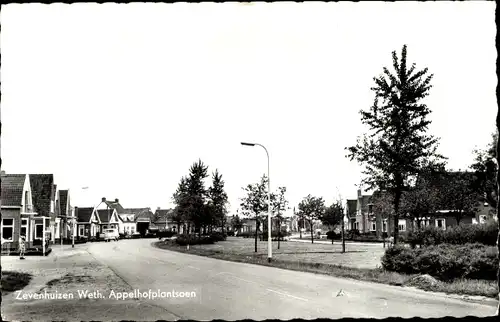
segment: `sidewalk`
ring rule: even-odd
[[[362,242],[350,241],[346,240],[345,243],[347,245],[356,245],[371,246],[383,248],[383,243],[381,242]],[[307,238],[303,236],[303,239],[298,238],[294,237],[291,238],[290,241],[295,242],[300,242],[311,243],[311,238],[307,239]],[[319,239],[314,239],[314,243],[323,244],[332,244],[331,240]],[[336,245],[342,245],[342,242],[338,240],[335,240],[333,244]]]

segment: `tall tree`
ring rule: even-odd
[[[330,226],[330,230],[333,230],[337,225],[341,224],[341,223],[343,219],[343,213],[344,211],[342,203],[340,200],[338,200],[328,207],[326,207],[324,212],[320,219],[324,225]],[[332,245],[333,243],[334,239],[332,237]]]
[[[500,215],[498,209],[498,205],[500,202],[499,197],[500,199],[500,171],[497,171],[496,179],[497,185],[497,206],[496,210],[498,227],[497,248],[500,255]],[[497,310],[496,315],[499,316],[500,314],[500,256],[499,257],[499,267],[497,273],[497,285],[499,292],[499,305],[497,306]],[[500,141],[497,134],[496,142],[495,147],[496,145],[496,159],[497,167],[500,166]],[[497,129],[497,133],[500,133],[500,109],[497,113],[496,125]],[[498,91],[498,83],[497,85],[497,93]],[[497,59],[497,65],[498,63],[498,57]]]
[[[400,212],[400,202],[403,191],[408,187],[410,179],[419,173],[422,163],[431,158],[444,158],[436,153],[438,140],[426,132],[431,121],[426,118],[432,112],[422,101],[429,93],[433,75],[427,75],[428,68],[416,72],[416,64],[407,69],[407,46],[403,45],[400,61],[395,51],[392,53],[394,73],[383,67],[384,74],[374,78],[375,86],[371,88],[375,93],[375,99],[373,105],[367,110],[360,110],[362,123],[369,126],[369,131],[358,138],[356,146],[347,147],[348,153],[347,157],[364,165],[363,173],[365,177],[363,181],[370,188],[388,191],[393,195],[394,211],[394,244],[398,241],[398,223]]]
[[[325,209],[324,201],[322,197],[314,197],[309,194],[309,195],[304,198],[299,204],[299,212],[301,212],[304,219],[309,223],[311,232],[311,242],[314,243],[314,226],[315,222],[319,221],[322,217],[324,213]]]
[[[188,202],[187,209],[187,213],[190,220],[194,225],[195,229],[199,231],[199,235],[201,235],[201,229],[203,224],[206,223],[207,210],[205,204],[207,192],[204,186],[204,181],[208,176],[208,167],[200,160],[199,160],[193,164],[189,171],[189,175],[187,179]]]
[[[216,169],[212,176],[212,184],[208,191],[208,195],[209,201],[212,207],[213,212],[212,214],[213,218],[212,223],[216,225],[220,225],[223,234],[224,232],[225,220],[227,211],[226,206],[228,201],[228,197],[224,189],[224,182],[220,173]]]
[[[477,192],[481,193],[485,201],[496,211],[498,204],[497,184],[496,180],[498,172],[498,163],[496,157],[496,143],[498,139],[498,132],[495,132],[492,136],[492,141],[487,145],[486,149],[477,149],[474,151],[475,157],[474,162],[470,168],[475,172],[475,178],[474,187]]]
[[[186,177],[182,177],[175,192],[172,197],[173,202],[176,206],[174,210],[173,221],[177,224],[178,228],[179,234],[181,230],[181,225],[185,223],[189,220],[187,211],[188,205],[188,185]]]
[[[289,209],[288,205],[288,201],[285,196],[286,191],[286,187],[279,187],[277,192],[271,195],[271,203],[275,219],[277,224],[278,238],[278,249],[280,249],[281,226],[284,218],[283,217],[284,212]]]
[[[255,252],[257,252],[257,246],[259,223],[261,222],[262,216],[268,209],[267,192],[267,185],[268,179],[266,175],[263,175],[261,179],[260,183],[250,184],[243,188],[241,188],[245,191],[246,195],[245,197],[241,198],[241,202],[240,206],[244,214],[250,216],[254,218],[256,223],[255,232]]]

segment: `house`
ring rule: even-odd
[[[94,207],[75,207],[74,211],[77,222],[76,232],[76,236],[79,238],[83,237],[88,238],[96,237],[98,232],[100,231],[100,223],[99,218],[96,213]]]
[[[56,232],[56,223],[55,200],[57,187],[54,183],[54,178],[53,174],[30,174],[29,177],[31,186],[32,198],[34,209],[38,216],[46,217],[50,218],[49,230],[50,232],[50,239],[53,244],[55,242]]]
[[[103,197],[101,203],[96,206],[96,210],[103,210],[114,209],[117,216],[115,220],[110,211],[110,218],[117,227],[120,233],[125,234],[133,234],[138,232],[145,236],[148,229],[153,226],[152,222],[153,222],[154,215],[149,207],[141,208],[124,208],[120,203],[118,198],[113,201],[110,201]],[[109,222],[103,222],[103,227],[112,223]],[[108,218],[104,216],[98,218]],[[103,212],[103,214],[107,214],[107,212]]]
[[[145,207],[147,208],[125,208],[125,213],[128,214],[134,214],[134,220],[136,224],[136,231],[140,233],[141,235],[145,235],[147,231],[150,227],[152,223],[154,215],[149,207]]]
[[[177,232],[181,231],[182,233],[182,227],[177,227],[179,226],[183,226],[173,221],[174,209],[162,209],[159,207],[155,210],[154,216],[154,220],[153,222],[158,229],[165,230],[170,230],[174,232]]]
[[[58,190],[56,196],[56,227],[55,231],[56,241],[59,241],[70,238],[74,235],[76,236],[76,219],[74,215],[74,211],[71,205],[70,199],[70,195],[69,190]]]
[[[1,224],[1,236],[2,252],[18,251],[20,236],[25,236],[25,240],[27,249],[34,248],[43,248],[42,242],[45,238],[45,245],[47,251],[49,245],[48,242],[50,222],[51,218],[44,212],[41,214],[36,211],[33,199],[31,179],[30,174],[6,174],[3,170],[1,173],[1,188],[0,203],[2,219]]]
[[[361,233],[367,233],[371,232],[376,233],[377,229],[377,219],[373,212],[372,195],[362,194],[362,190],[358,188],[357,193],[357,199],[347,199],[347,213],[349,222],[348,227],[349,230],[357,230]]]

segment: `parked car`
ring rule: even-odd
[[[113,240],[118,241],[119,239],[119,234],[117,229],[115,228],[111,228],[109,229],[105,229],[102,235],[102,238],[107,242]]]

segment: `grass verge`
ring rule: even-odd
[[[32,278],[31,274],[24,273],[12,271],[2,271],[1,280],[1,292],[2,296],[21,289],[28,285]]]
[[[296,261],[288,261],[273,259],[272,263],[267,263],[267,256],[257,255],[250,256],[231,253],[225,253],[220,250],[210,250],[199,247],[191,247],[188,251],[186,246],[179,246],[175,242],[165,241],[163,242],[155,242],[154,245],[159,248],[195,255],[209,257],[223,260],[269,266],[292,270],[322,274],[339,277],[398,286],[409,286],[428,291],[474,296],[483,296],[497,299],[498,294],[498,290],[496,281],[462,279],[449,282],[444,282],[438,281],[432,284],[426,283],[417,283],[412,279],[417,275],[410,275],[387,271],[381,268],[373,269],[356,268],[337,265]]]

